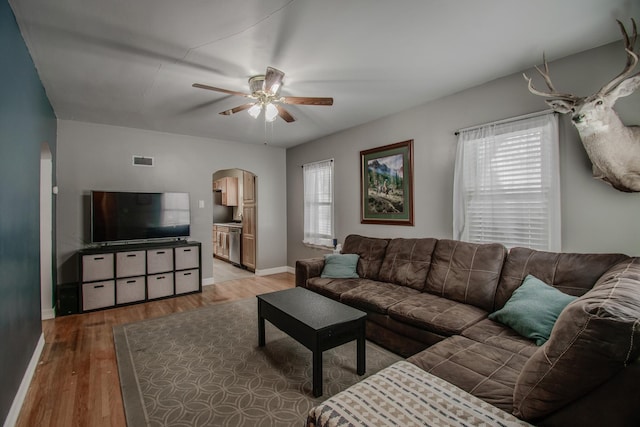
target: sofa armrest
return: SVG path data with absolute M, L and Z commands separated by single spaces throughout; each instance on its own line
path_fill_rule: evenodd
M 640 359 L 624 368 L 612 378 L 589 393 L 543 419 L 537 421 L 536 425 L 547 427 L 569 426 L 574 425 L 590 426 L 602 425 L 619 427 L 636 426 L 640 425 L 640 410 L 637 403 L 640 399 L 640 388 L 638 384 L 640 380 Z
M 296 261 L 295 278 L 296 276 L 296 286 L 306 287 L 307 280 L 313 277 L 319 277 L 321 274 L 324 267 L 324 262 L 325 262 L 323 257 L 316 258 L 312 258 L 300 260 Z

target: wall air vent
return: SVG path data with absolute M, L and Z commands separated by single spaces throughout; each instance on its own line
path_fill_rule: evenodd
M 140 166 L 153 167 L 154 165 L 154 159 L 153 157 L 149 157 L 133 155 L 133 163 L 131 163 L 135 166 Z

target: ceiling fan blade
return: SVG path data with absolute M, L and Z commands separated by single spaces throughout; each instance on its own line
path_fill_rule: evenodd
M 282 85 L 282 81 L 285 74 L 281 71 L 272 67 L 267 67 L 265 78 L 263 86 L 263 91 L 268 94 L 277 95 Z
M 197 83 L 194 83 L 192 86 L 196 88 L 204 89 L 214 91 L 235 95 L 246 97 L 251 97 L 251 95 L 240 92 L 224 89 L 206 85 Z
M 288 104 L 309 105 L 321 105 L 328 106 L 333 105 L 333 98 L 327 97 L 288 97 L 290 96 L 281 98 L 281 102 Z
M 279 105 L 275 105 L 279 113 L 279 116 L 283 119 L 288 123 L 295 121 L 295 120 L 287 110 L 283 107 Z
M 256 104 L 254 103 L 247 103 L 249 104 L 244 104 L 236 107 L 219 113 L 221 115 L 229 115 L 248 109 L 254 105 Z

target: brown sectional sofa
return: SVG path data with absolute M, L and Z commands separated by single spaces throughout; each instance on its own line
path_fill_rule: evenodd
M 476 244 L 444 239 L 387 239 L 350 235 L 345 240 L 342 253 L 358 254 L 357 279 L 321 278 L 325 258 L 299 260 L 296 264 L 296 284 L 368 312 L 367 338 L 403 356 L 422 369 L 505 411 L 534 424 L 560 426 L 583 425 L 632 426 L 640 423 L 640 259 L 620 254 L 584 254 L 543 252 L 525 248 L 514 248 L 508 251 L 501 244 Z M 562 311 L 547 342 L 539 346 L 503 324 L 487 319 L 489 314 L 503 307 L 529 273 L 564 293 L 578 297 Z

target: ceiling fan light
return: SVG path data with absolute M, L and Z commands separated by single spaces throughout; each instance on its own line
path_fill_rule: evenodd
M 273 122 L 276 118 L 278 114 L 278 110 L 277 110 L 276 106 L 270 103 L 266 105 L 265 114 L 265 120 L 268 122 Z
M 258 104 L 254 104 L 253 106 L 248 109 L 248 112 L 251 117 L 256 118 L 258 117 L 261 111 L 261 105 Z
M 259 76 L 254 76 L 249 79 L 249 85 L 251 93 L 253 94 L 261 90 L 262 92 L 264 83 L 265 77 L 264 75 L 257 75 Z

